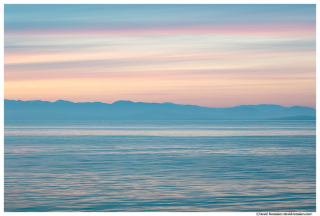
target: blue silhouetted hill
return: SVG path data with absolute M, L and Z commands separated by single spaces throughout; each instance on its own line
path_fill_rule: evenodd
M 126 101 L 117 101 L 111 104 L 96 102 L 84 102 L 76 103 L 63 100 L 59 100 L 55 102 L 51 102 L 38 100 L 32 101 L 10 100 L 5 99 L 4 104 L 5 120 L 247 120 L 270 119 L 297 120 L 308 120 L 315 119 L 316 115 L 316 111 L 314 108 L 297 106 L 289 107 L 285 107 L 278 105 L 270 105 L 266 104 L 256 105 L 243 105 L 227 108 L 215 108 L 203 107 L 195 105 L 185 105 L 170 103 L 150 103 Z

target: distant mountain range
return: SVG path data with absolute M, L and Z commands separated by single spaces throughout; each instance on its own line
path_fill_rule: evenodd
M 195 105 L 185 105 L 170 103 L 150 103 L 126 101 L 117 101 L 111 104 L 96 102 L 92 102 L 77 103 L 61 100 L 54 102 L 42 101 L 38 100 L 32 101 L 10 100 L 4 99 L 4 119 L 7 120 L 256 120 L 260 119 L 285 120 L 316 120 L 316 112 L 315 108 L 297 106 L 289 107 L 285 107 L 278 105 L 269 104 L 253 105 L 243 105 L 227 108 L 215 108 L 203 107 Z

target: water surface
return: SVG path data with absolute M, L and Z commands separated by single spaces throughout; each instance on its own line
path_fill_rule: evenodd
M 316 138 L 315 121 L 71 121 L 35 121 L 31 122 L 17 121 L 6 121 L 5 126 L 5 187 L 5 211 L 316 211 Z

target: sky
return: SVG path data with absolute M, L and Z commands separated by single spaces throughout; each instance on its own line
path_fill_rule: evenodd
M 316 5 L 152 5 L 7 5 L 4 8 L 4 98 L 15 100 L 38 100 L 55 101 L 60 99 L 76 102 L 93 102 L 97 101 L 109 103 L 120 100 L 130 100 L 136 102 L 171 102 L 181 104 L 191 104 L 212 107 L 228 107 L 245 104 L 277 104 L 289 107 L 297 105 L 302 106 L 316 107 Z

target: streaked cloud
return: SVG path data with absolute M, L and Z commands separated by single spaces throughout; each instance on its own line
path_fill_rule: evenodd
M 315 52 L 316 41 L 315 36 L 315 5 L 84 5 L 5 5 L 5 99 L 42 99 L 46 100 L 67 99 L 73 101 L 94 101 L 111 102 L 121 99 L 150 102 L 164 102 L 168 101 L 211 106 L 222 106 L 243 104 L 274 103 L 288 106 L 297 105 L 305 105 L 315 107 L 315 67 L 316 63 Z

